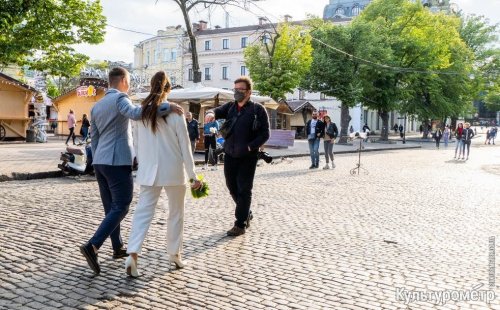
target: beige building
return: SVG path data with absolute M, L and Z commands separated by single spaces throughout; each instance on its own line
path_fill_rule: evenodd
M 172 84 L 182 84 L 183 80 L 183 49 L 185 37 L 184 38 L 185 30 L 180 26 L 170 26 L 163 30 L 159 30 L 156 36 L 143 41 L 136 45 L 134 49 L 134 56 L 133 73 L 140 76 L 148 86 L 151 78 L 156 72 L 161 70 L 165 71 L 171 80 Z

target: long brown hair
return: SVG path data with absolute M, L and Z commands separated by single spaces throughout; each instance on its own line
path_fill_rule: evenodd
M 151 82 L 151 90 L 149 95 L 142 102 L 142 112 L 141 117 L 142 121 L 145 126 L 151 123 L 151 129 L 155 134 L 158 126 L 157 119 L 157 113 L 158 107 L 162 102 L 170 91 L 171 89 L 171 84 L 169 79 L 164 71 L 159 71 L 152 77 Z

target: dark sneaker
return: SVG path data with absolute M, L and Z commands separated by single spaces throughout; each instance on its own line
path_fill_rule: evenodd
M 94 250 L 92 244 L 88 243 L 85 244 L 80 246 L 80 251 L 82 254 L 86 259 L 89 266 L 94 272 L 95 274 L 99 274 L 100 272 L 100 267 L 98 261 L 97 255 Z
M 250 226 L 251 219 L 252 221 L 253 219 L 253 215 L 250 211 L 250 213 L 246 222 L 246 228 L 249 228 Z
M 315 165 L 312 165 L 308 168 L 310 169 L 314 169 L 315 167 Z
M 113 252 L 113 259 L 117 259 L 122 258 L 130 256 L 129 255 L 126 250 L 122 248 L 118 250 Z
M 228 231 L 227 230 L 227 235 L 230 236 L 239 236 L 244 234 L 245 232 L 245 228 L 241 228 L 235 225 Z

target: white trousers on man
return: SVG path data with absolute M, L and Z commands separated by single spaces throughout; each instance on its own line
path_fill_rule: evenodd
M 128 243 L 127 253 L 141 253 L 142 245 L 147 234 L 152 220 L 154 216 L 156 207 L 163 187 L 168 197 L 169 215 L 167 223 L 167 254 L 172 255 L 181 254 L 183 238 L 184 216 L 184 209 L 186 189 L 186 185 L 176 186 L 147 186 L 141 185 L 139 200 L 133 217 L 131 230 Z

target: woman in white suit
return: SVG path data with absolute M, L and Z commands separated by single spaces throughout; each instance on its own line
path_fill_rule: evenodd
M 154 214 L 157 203 L 162 190 L 164 188 L 168 197 L 169 213 L 167 232 L 167 251 L 170 263 L 174 263 L 177 268 L 183 268 L 184 264 L 181 259 L 181 255 L 183 236 L 184 209 L 187 177 L 193 180 L 191 187 L 196 189 L 201 186 L 201 182 L 196 179 L 194 164 L 185 118 L 173 112 L 164 118 L 157 117 L 157 108 L 166 98 L 171 89 L 171 84 L 165 72 L 159 71 L 153 77 L 151 81 L 151 92 L 142 103 L 142 120 L 136 122 L 134 144 L 138 161 L 137 182 L 141 187 L 139 199 L 132 222 L 127 251 L 130 255 L 125 263 L 127 274 L 133 277 L 139 276 L 137 268 L 137 260 Z

